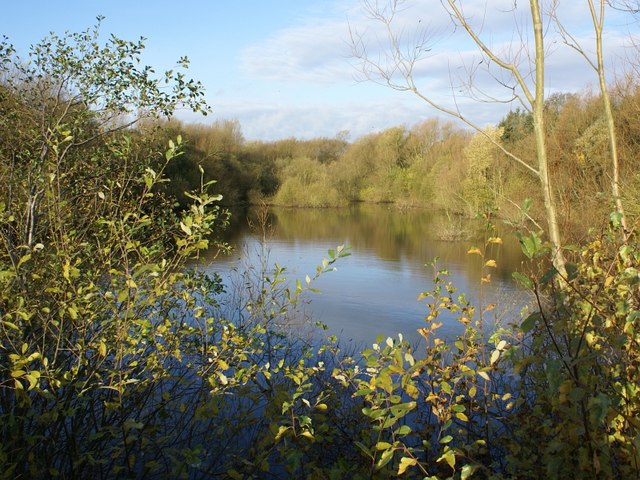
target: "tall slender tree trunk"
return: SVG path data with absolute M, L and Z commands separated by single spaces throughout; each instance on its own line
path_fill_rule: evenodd
M 549 239 L 553 245 L 553 264 L 560 274 L 566 277 L 566 263 L 562 249 L 562 242 L 557 217 L 555 196 L 549 172 L 549 165 L 547 151 L 544 105 L 545 98 L 544 89 L 545 60 L 543 27 L 538 0 L 530 0 L 530 5 L 534 30 L 535 48 L 535 95 L 533 105 L 534 132 L 536 144 L 536 154 L 538 162 L 538 174 L 543 192 Z
M 607 126 L 612 164 L 612 178 L 611 182 L 612 192 L 617 212 L 620 217 L 620 225 L 622 229 L 622 237 L 624 242 L 627 243 L 629 233 L 619 187 L 619 161 L 614 117 L 606 82 L 602 42 L 602 36 L 604 25 L 604 18 L 605 0 L 600 0 L 600 9 L 599 14 L 596 14 L 593 1 L 589 0 L 589 5 L 594 25 L 594 29 L 596 36 L 596 46 L 597 68 L 600 89 L 604 107 Z

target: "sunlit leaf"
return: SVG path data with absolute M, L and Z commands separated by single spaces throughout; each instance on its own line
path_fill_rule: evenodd
M 417 464 L 417 460 L 413 458 L 407 457 L 402 457 L 400 461 L 398 470 L 397 474 L 400 475 L 404 474 L 408 468 L 416 465 Z
M 437 459 L 438 464 L 439 463 L 443 461 L 444 461 L 448 464 L 450 468 L 454 469 L 456 461 L 455 457 L 455 453 L 451 450 L 447 450 L 442 456 Z

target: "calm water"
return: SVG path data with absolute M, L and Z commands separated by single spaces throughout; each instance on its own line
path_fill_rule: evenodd
M 510 320 L 524 300 L 524 293 L 511 280 L 511 273 L 519 267 L 522 259 L 517 241 L 509 234 L 501 235 L 506 243 L 492 252 L 499 266 L 492 273 L 492 283 L 480 289 L 481 261 L 477 255 L 467 255 L 469 248 L 482 245 L 484 230 L 481 224 L 458 218 L 450 219 L 443 215 L 423 210 L 400 211 L 391 206 L 361 205 L 342 209 L 270 209 L 268 215 L 267 248 L 263 248 L 263 228 L 250 226 L 260 224 L 255 211 L 236 214 L 236 221 L 230 230 L 228 240 L 234 248 L 232 255 L 205 260 L 207 269 L 220 274 L 228 282 L 248 265 L 258 265 L 263 258 L 271 266 L 276 263 L 287 268 L 286 277 L 292 282 L 299 278 L 304 283 L 305 275 L 314 276 L 316 266 L 327 256 L 327 250 L 343 244 L 350 246 L 351 256 L 338 260 L 335 271 L 325 274 L 313 285 L 322 292 L 306 294 L 309 302 L 305 309 L 312 319 L 323 322 L 342 342 L 353 341 L 359 346 L 372 344 L 378 334 L 395 337 L 399 333 L 411 340 L 419 340 L 417 329 L 423 326 L 426 313 L 425 301 L 416 301 L 419 293 L 432 288 L 433 268 L 424 266 L 438 256 L 438 266 L 447 269 L 454 284 L 472 300 L 477 301 L 481 298 L 484 305 L 495 302 L 501 305 L 487 315 L 489 323 Z M 461 327 L 453 318 L 442 317 L 445 322 L 440 334 L 451 339 Z M 463 229 L 472 239 L 456 240 L 451 239 Z

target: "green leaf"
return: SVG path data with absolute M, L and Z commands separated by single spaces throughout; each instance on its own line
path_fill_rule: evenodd
M 369 448 L 361 442 L 357 441 L 354 441 L 355 445 L 363 451 L 367 456 L 371 457 L 371 452 Z
M 513 279 L 521 285 L 526 288 L 530 290 L 533 290 L 534 286 L 533 282 L 526 276 L 519 272 L 513 272 L 512 275 Z
M 535 312 L 531 314 L 521 323 L 520 328 L 525 334 L 531 331 L 535 326 L 536 322 L 540 319 L 541 319 L 541 315 L 540 312 Z
M 390 408 L 391 414 L 397 418 L 399 418 L 405 415 L 416 407 L 416 402 L 412 401 L 405 403 L 396 405 Z
M 389 449 L 385 451 L 384 451 L 381 456 L 376 465 L 376 469 L 380 469 L 390 462 L 392 459 L 394 454 L 394 450 L 393 449 Z
M 577 278 L 578 270 L 578 266 L 574 263 L 567 262 L 565 265 L 567 276 L 568 281 L 571 281 Z
M 18 267 L 25 263 L 29 260 L 31 259 L 31 254 L 26 254 L 19 259 L 17 266 Z
M 620 228 L 623 216 L 621 212 L 615 211 L 610 214 L 610 223 L 613 228 L 616 229 Z
M 532 233 L 528 236 L 520 235 L 520 242 L 523 253 L 530 259 L 531 259 L 542 251 L 542 241 L 536 233 Z
M 11 322 L 6 321 L 2 321 L 3 325 L 13 330 L 19 331 L 20 330 L 18 326 Z
M 559 272 L 558 271 L 555 267 L 551 267 L 553 268 L 548 269 L 540 279 L 541 283 L 546 284 L 550 283 L 556 276 Z

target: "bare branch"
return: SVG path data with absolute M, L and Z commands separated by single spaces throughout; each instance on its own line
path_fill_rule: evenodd
M 454 107 L 448 107 L 420 89 L 416 83 L 416 67 L 424 52 L 425 43 L 414 49 L 403 48 L 402 29 L 398 31 L 394 22 L 401 1 L 391 0 L 381 6 L 380 1 L 364 0 L 363 5 L 369 17 L 382 25 L 386 33 L 387 44 L 386 55 L 373 58 L 367 50 L 364 36 L 351 33 L 353 55 L 359 60 L 359 68 L 364 79 L 388 86 L 399 91 L 409 91 L 436 110 L 459 120 L 484 136 L 503 153 L 538 178 L 543 195 L 550 239 L 554 246 L 553 258 L 554 264 L 562 277 L 566 272 L 556 211 L 556 203 L 548 166 L 544 104 L 544 69 L 546 54 L 544 38 L 550 23 L 545 24 L 540 12 L 539 0 L 529 0 L 531 24 L 534 35 L 534 57 L 530 56 L 526 42 L 521 42 L 521 47 L 517 54 L 510 59 L 503 58 L 485 42 L 466 16 L 459 0 L 441 0 L 455 25 L 463 29 L 479 50 L 483 58 L 466 69 L 468 75 L 467 90 L 472 98 L 479 98 L 483 101 L 493 101 L 495 97 L 475 88 L 473 79 L 482 65 L 489 76 L 512 92 L 507 102 L 516 100 L 532 113 L 536 147 L 537 169 L 503 146 L 499 140 L 492 138 L 460 109 L 453 82 L 450 82 Z M 524 74 L 517 63 L 524 51 L 528 56 L 530 70 Z M 508 80 L 502 78 L 490 68 L 495 65 L 510 76 Z M 530 88 L 530 82 L 535 86 L 535 91 Z

